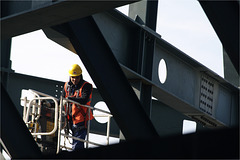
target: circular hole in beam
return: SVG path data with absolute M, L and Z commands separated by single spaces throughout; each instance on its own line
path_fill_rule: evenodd
M 166 63 L 164 59 L 161 59 L 158 66 L 158 73 L 159 79 L 162 84 L 164 84 L 167 78 L 167 68 Z
M 102 123 L 106 123 L 108 122 L 108 118 L 107 114 L 96 110 L 94 110 L 93 113 L 97 122 Z M 97 108 L 105 111 L 110 112 L 105 102 L 101 101 L 100 101 L 96 103 L 94 107 L 95 108 Z

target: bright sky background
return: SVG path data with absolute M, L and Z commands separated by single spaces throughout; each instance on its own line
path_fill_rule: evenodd
M 158 7 L 157 31 L 162 37 L 162 38 L 201 63 L 218 74 L 223 77 L 223 65 L 222 46 L 216 34 L 197 0 L 160 0 Z M 44 35 L 43 31 L 39 30 L 34 32 L 19 36 L 13 38 L 12 43 L 11 59 L 12 61 L 12 69 L 19 73 L 61 81 L 66 81 L 69 79 L 68 74 L 68 69 L 71 64 L 76 63 L 82 67 L 84 78 L 94 84 L 84 67 L 79 57 L 61 46 L 50 40 Z M 128 14 L 128 5 L 119 8 L 124 14 Z
M 162 37 L 165 40 L 172 44 L 179 49 L 204 65 L 218 74 L 223 77 L 224 76 L 223 69 L 223 52 L 222 45 L 219 39 L 211 25 L 209 21 L 202 8 L 197 0 L 160 0 L 158 8 L 158 16 L 157 31 Z

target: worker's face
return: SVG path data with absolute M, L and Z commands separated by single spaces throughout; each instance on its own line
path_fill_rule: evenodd
M 72 83 L 75 85 L 77 85 L 80 81 L 80 76 L 71 76 L 70 78 Z

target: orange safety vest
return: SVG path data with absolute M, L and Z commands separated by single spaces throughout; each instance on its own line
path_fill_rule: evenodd
M 87 126 L 87 122 L 89 119 L 88 108 L 80 105 L 72 104 L 72 118 L 73 124 L 76 124 L 81 122 L 85 122 L 85 127 Z M 89 82 L 84 82 L 80 89 L 76 90 L 75 91 L 73 95 L 70 97 L 81 97 L 82 93 L 82 89 L 85 84 Z M 66 99 L 69 95 L 69 91 L 68 89 L 69 85 L 67 81 L 64 86 L 65 93 L 65 97 Z M 89 97 L 88 102 L 87 101 L 86 105 L 90 106 L 91 101 L 92 97 L 92 91 Z M 68 121 L 69 119 L 69 109 L 67 110 L 65 105 L 65 112 L 66 110 Z M 90 120 L 94 119 L 93 118 L 92 112 L 90 109 Z

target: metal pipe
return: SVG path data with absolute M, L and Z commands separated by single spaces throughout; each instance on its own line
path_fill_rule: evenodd
M 108 115 L 100 114 L 96 114 L 98 115 L 94 115 L 94 117 L 112 117 L 112 115 Z
M 110 120 L 111 116 L 108 116 L 107 129 L 107 145 L 109 145 L 109 139 L 110 125 Z
M 63 98 L 63 100 L 65 100 L 69 102 L 74 103 L 81 106 L 88 108 L 92 109 L 90 110 L 95 110 L 105 113 L 109 115 L 113 115 L 111 113 L 101 109 L 95 108 L 91 106 L 84 105 L 77 102 L 69 99 Z
M 31 121 L 34 122 L 35 116 L 35 112 L 36 108 L 35 104 L 36 106 L 36 99 L 35 99 L 33 104 L 31 116 L 32 117 Z
M 46 94 L 33 90 L 29 89 L 32 92 L 39 98 L 34 98 L 34 99 L 30 101 L 28 111 L 29 111 L 31 105 L 34 100 L 51 99 L 55 102 L 55 114 L 54 124 L 54 128 L 51 132 L 45 133 L 32 133 L 33 137 L 35 135 L 50 135 L 54 133 L 57 129 L 58 127 L 58 137 L 57 148 L 57 152 L 55 153 L 59 153 L 60 151 L 60 143 L 61 135 L 85 142 L 86 142 L 86 148 L 88 148 L 88 145 L 89 143 L 100 146 L 98 145 L 101 145 L 93 142 L 91 142 L 89 141 L 90 125 L 90 113 L 91 109 L 94 110 L 96 110 L 104 113 L 108 115 L 98 115 L 96 116 L 102 117 L 102 116 L 110 118 L 108 120 L 107 133 L 107 145 L 109 145 L 109 139 L 110 123 L 110 119 L 112 117 L 111 113 L 91 106 L 83 105 L 74 101 L 64 98 L 61 95 L 60 100 L 60 106 L 58 106 L 56 100 L 58 99 Z M 80 139 L 72 136 L 66 136 L 66 134 L 61 134 L 61 110 L 63 106 L 62 101 L 65 100 L 68 102 L 74 103 L 77 105 L 88 108 L 88 114 L 89 118 L 87 128 L 87 140 Z M 49 96 L 47 97 L 39 97 L 39 95 L 45 96 Z M 29 116 L 29 113 L 26 114 Z M 55 122 L 58 120 L 58 123 Z M 56 108 L 59 107 L 58 110 Z M 56 115 L 59 114 L 58 116 Z
M 31 102 L 30 100 L 30 105 L 32 101 L 36 99 L 40 99 L 38 100 L 43 99 L 52 99 L 54 101 L 55 105 L 55 113 L 54 124 L 54 128 L 51 132 L 43 133 L 32 133 L 33 136 L 38 135 L 50 135 L 56 132 L 57 128 L 58 113 L 58 104 L 56 100 L 54 99 L 56 98 L 48 97 L 41 97 L 37 98 L 34 98 Z
M 32 116 L 32 126 L 34 129 L 33 133 L 36 133 L 37 131 L 37 124 L 35 119 L 38 118 L 34 116 L 36 116 L 36 107 L 38 107 L 37 103 L 36 105 L 36 101 L 35 99 L 35 104 L 33 105 Z M 36 142 L 37 139 L 37 136 L 34 136 Z
M 107 128 L 107 134 L 106 132 L 107 140 L 107 145 L 109 145 L 109 141 L 110 131 L 110 120 L 112 116 L 113 115 L 107 115 L 101 114 L 103 115 L 97 114 L 99 115 L 94 115 L 94 117 L 108 117 Z
M 27 105 L 26 107 L 27 103 L 27 97 L 24 97 L 23 101 L 24 100 L 23 116 L 23 120 L 25 120 L 26 113 L 26 109 Z
M 59 112 L 59 116 L 58 123 L 59 124 L 58 129 L 58 136 L 57 149 L 56 153 L 58 154 L 60 150 L 60 146 L 61 136 L 61 127 L 62 113 L 62 95 L 60 98 Z
M 25 117 L 25 118 L 24 122 L 27 123 L 28 121 L 30 109 L 30 104 L 32 103 L 32 99 L 29 103 Z
M 30 91 L 36 95 L 39 96 L 40 95 L 46 97 L 51 97 L 56 100 L 58 100 L 58 99 L 50 95 L 40 92 L 30 89 L 28 90 Z
M 38 103 L 37 116 L 35 119 L 36 121 L 40 118 L 41 112 L 41 107 L 38 106 L 41 106 L 41 100 L 39 100 Z
M 88 119 L 87 132 L 87 137 L 86 148 L 88 148 L 89 135 L 90 129 L 90 108 L 88 108 Z

